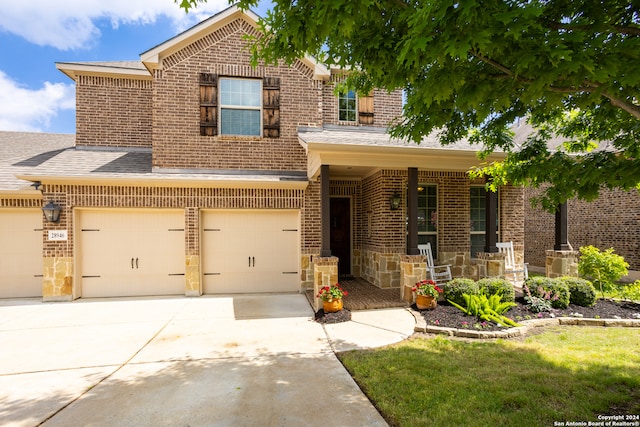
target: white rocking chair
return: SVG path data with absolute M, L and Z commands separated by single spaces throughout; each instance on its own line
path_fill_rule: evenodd
M 452 280 L 452 276 L 451 272 L 450 265 L 443 265 L 435 266 L 434 263 L 432 251 L 430 243 L 421 245 L 417 245 L 421 255 L 426 256 L 427 262 L 427 269 L 431 277 L 429 278 L 436 283 L 444 283 Z
M 528 264 L 524 263 L 516 264 L 515 259 L 513 244 L 513 242 L 500 242 L 496 243 L 496 247 L 498 248 L 499 252 L 505 254 L 505 276 L 509 275 L 513 275 L 513 280 L 516 281 L 518 280 L 518 274 L 522 274 L 524 282 L 528 277 Z

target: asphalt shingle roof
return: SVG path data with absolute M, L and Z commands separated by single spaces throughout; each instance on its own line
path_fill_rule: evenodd
M 0 131 L 0 190 L 11 190 L 15 191 L 29 189 L 31 182 L 17 179 L 15 175 L 20 175 L 30 171 L 37 166 L 60 154 L 65 150 L 73 147 L 76 135 L 70 134 L 33 133 Z

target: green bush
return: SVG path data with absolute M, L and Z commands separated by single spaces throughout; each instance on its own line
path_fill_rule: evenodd
M 552 308 L 564 309 L 569 305 L 570 299 L 570 294 L 568 286 L 561 281 L 556 279 L 552 279 L 544 277 L 529 277 L 524 283 L 528 288 L 533 297 L 550 297 Z
M 615 283 L 623 276 L 627 275 L 629 264 L 625 262 L 623 257 L 614 253 L 613 247 L 601 252 L 598 248 L 591 246 L 580 247 L 581 256 L 578 263 L 578 270 L 581 277 L 591 280 L 600 291 L 604 299 L 604 292 L 610 292 L 615 290 Z
M 611 297 L 625 299 L 640 302 L 640 280 L 636 280 L 635 282 L 631 283 L 621 283 L 617 284 L 616 289 L 610 293 Z
M 477 282 L 471 279 L 463 278 L 456 278 L 440 286 L 443 290 L 443 296 L 446 300 L 450 300 L 460 305 L 466 304 L 463 294 L 474 295 L 479 295 L 480 291 Z
M 481 292 L 484 292 L 485 295 L 492 295 L 497 294 L 501 295 L 501 302 L 515 302 L 515 291 L 513 285 L 505 279 L 495 278 L 483 278 L 478 281 L 477 284 Z
M 596 300 L 596 292 L 595 288 L 591 282 L 585 279 L 574 277 L 563 277 L 555 280 L 562 282 L 568 286 L 570 294 L 570 303 L 586 307 L 595 305 Z

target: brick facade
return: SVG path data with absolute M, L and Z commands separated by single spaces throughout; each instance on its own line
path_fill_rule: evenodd
M 78 252 L 76 210 L 86 208 L 111 209 L 178 209 L 184 212 L 185 248 L 185 295 L 199 295 L 202 289 L 201 212 L 205 209 L 284 209 L 300 211 L 300 290 L 312 289 L 327 279 L 320 280 L 317 261 L 322 249 L 321 183 L 318 177 L 305 179 L 310 154 L 298 138 L 299 127 L 321 128 L 325 125 L 339 125 L 334 85 L 339 78 L 336 73 L 317 76 L 309 64 L 299 61 L 290 65 L 251 67 L 243 36 L 255 34 L 255 28 L 239 17 L 162 56 L 149 79 L 77 74 L 77 146 L 152 151 L 152 175 L 163 179 L 144 181 L 152 185 L 137 183 L 135 173 L 117 182 L 93 180 L 91 186 L 78 178 L 73 181 L 43 181 L 42 198 L 0 197 L 0 207 L 42 207 L 42 200 L 53 200 L 63 208 L 60 223 L 44 223 L 43 237 L 45 269 L 42 295 L 49 300 L 80 297 L 73 284 Z M 398 287 L 417 271 L 423 276 L 419 259 L 406 259 L 406 222 L 407 168 L 385 166 L 384 159 L 369 172 L 351 176 L 330 176 L 330 197 L 348 197 L 351 202 L 351 273 L 383 288 Z M 279 100 L 280 128 L 278 137 L 201 136 L 200 89 L 202 73 L 219 76 L 254 78 L 272 77 L 279 79 Z M 442 171 L 445 165 L 420 165 L 419 184 L 437 184 L 438 210 L 437 242 L 439 262 L 451 262 L 457 275 L 476 278 L 478 272 L 470 253 L 470 228 L 469 189 L 472 184 L 465 172 Z M 524 243 L 522 189 L 507 187 L 500 190 L 500 229 L 503 240 L 512 240 L 521 250 Z M 373 90 L 373 127 L 386 127 L 402 113 L 402 91 L 391 92 Z M 219 177 L 232 172 L 237 175 L 294 175 L 300 177 L 296 185 L 262 183 L 260 188 L 249 188 L 249 180 L 236 187 Z M 178 172 L 196 177 L 216 173 L 217 180 L 202 186 L 186 181 L 185 185 L 172 184 L 163 178 Z M 68 233 L 67 241 L 47 241 L 48 230 L 64 230 Z M 388 201 L 395 192 L 402 196 L 401 209 L 391 210 Z M 329 274 L 337 275 L 332 259 Z
M 152 134 L 152 79 L 118 78 L 80 75 L 76 80 L 76 146 L 81 147 L 108 147 L 112 148 L 127 147 L 151 148 Z
M 201 39 L 163 60 L 163 70 L 155 73 L 154 83 L 153 150 L 153 167 L 163 169 L 260 170 L 306 171 L 306 154 L 298 142 L 297 131 L 298 126 L 312 126 L 317 127 L 321 125 L 320 105 L 321 83 L 312 79 L 311 70 L 299 62 L 291 67 L 251 66 L 244 36 L 254 34 L 255 30 L 243 20 L 236 20 L 227 26 Z M 280 138 L 214 136 L 201 136 L 199 118 L 199 73 L 211 73 L 219 76 L 256 78 L 275 77 L 280 78 L 280 119 L 281 125 Z
M 592 245 L 602 250 L 613 248 L 617 254 L 623 256 L 630 266 L 630 270 L 640 270 L 640 196 L 636 190 L 626 191 L 602 189 L 599 199 L 592 202 L 570 200 L 567 205 L 568 209 L 568 241 L 576 251 L 582 246 Z M 524 225 L 526 238 L 525 253 L 525 261 L 534 266 L 545 266 L 546 260 L 546 251 L 553 249 L 555 241 L 555 215 L 531 206 L 528 200 L 540 194 L 540 190 L 528 188 L 525 190 L 524 219 Z

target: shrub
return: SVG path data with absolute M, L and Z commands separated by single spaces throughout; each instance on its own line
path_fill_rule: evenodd
M 496 294 L 501 295 L 501 302 L 515 302 L 515 291 L 513 285 L 505 279 L 495 278 L 483 278 L 478 281 L 477 284 L 481 292 L 484 292 L 485 295 L 491 295 Z
M 595 288 L 591 282 L 587 280 L 575 277 L 563 277 L 555 280 L 562 282 L 567 285 L 570 293 L 570 303 L 586 307 L 595 305 L 596 300 L 596 292 Z
M 617 285 L 615 290 L 610 294 L 615 298 L 620 298 L 640 302 L 640 280 L 636 280 L 635 282 L 631 283 L 621 283 Z
M 465 300 L 462 294 L 475 295 L 479 295 L 480 291 L 477 282 L 471 279 L 461 278 L 457 278 L 448 282 L 441 286 L 443 290 L 443 295 L 446 300 L 452 301 L 460 305 L 465 304 Z
M 578 270 L 581 277 L 591 280 L 596 287 L 600 290 L 603 298 L 605 292 L 609 292 L 615 290 L 615 282 L 628 273 L 629 264 L 625 262 L 623 257 L 614 253 L 613 247 L 601 252 L 598 248 L 591 246 L 585 246 L 580 248 L 581 256 L 578 265 Z
M 570 299 L 569 287 L 561 281 L 556 279 L 552 279 L 544 277 L 530 277 L 525 282 L 525 284 L 528 288 L 532 297 L 544 297 L 545 293 L 549 294 L 553 308 L 564 309 L 569 305 Z

